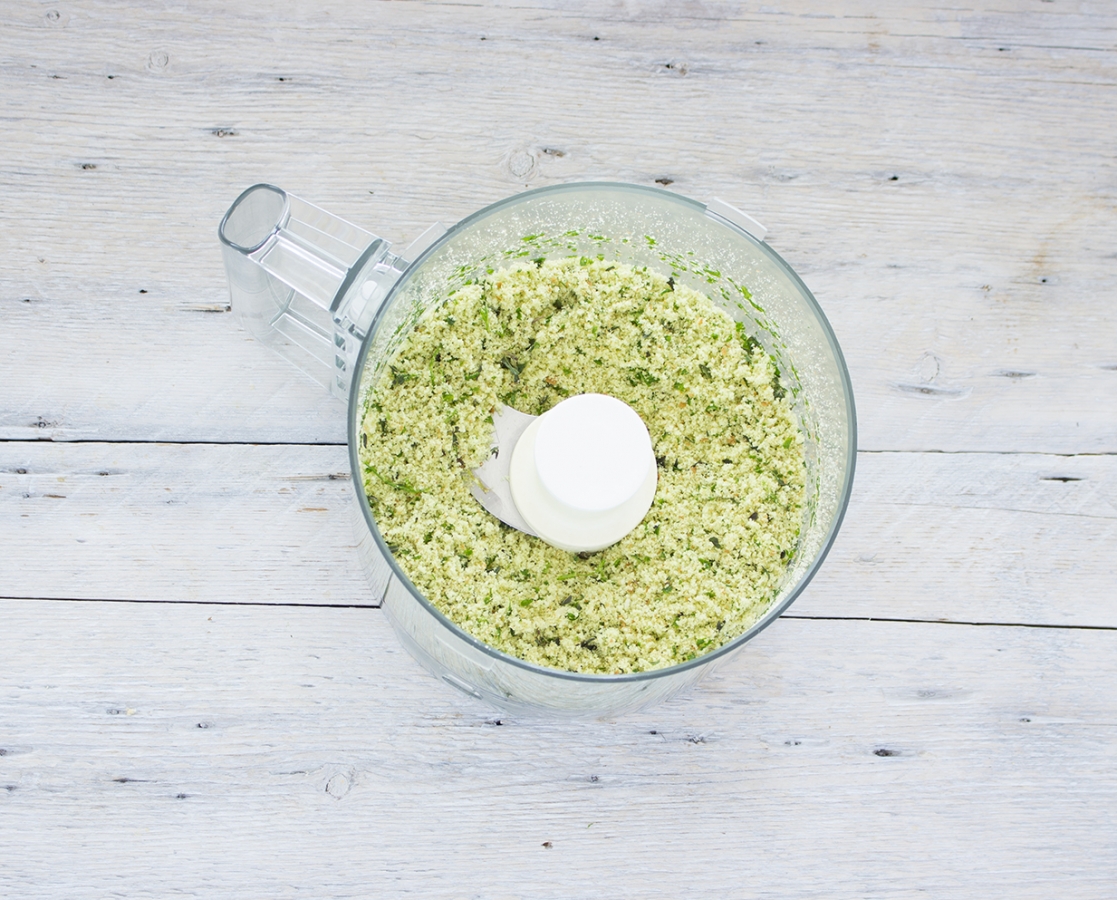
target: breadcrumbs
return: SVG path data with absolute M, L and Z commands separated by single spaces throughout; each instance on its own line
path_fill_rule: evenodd
M 537 665 L 585 673 L 629 673 L 669 666 L 709 652 L 742 633 L 768 609 L 797 546 L 803 511 L 806 472 L 799 428 L 771 357 L 707 296 L 642 268 L 576 257 L 528 263 L 493 273 L 428 310 L 391 359 L 365 400 L 361 442 L 365 489 L 381 533 L 412 583 L 454 623 L 493 647 Z M 636 409 L 649 429 L 658 465 L 656 499 L 643 521 L 621 541 L 599 553 L 574 555 L 510 528 L 485 511 L 470 494 L 471 472 L 491 454 L 492 414 L 502 403 L 538 416 L 566 397 L 591 392 L 613 395 Z

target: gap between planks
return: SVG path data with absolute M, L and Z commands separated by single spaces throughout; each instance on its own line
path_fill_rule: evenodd
M 230 607 L 254 607 L 336 609 L 381 609 L 381 603 L 352 604 L 330 603 L 280 602 L 200 601 L 96 598 L 84 597 L 53 597 L 0 595 L 0 601 L 25 601 L 59 603 L 98 603 Z M 798 615 L 785 613 L 778 618 L 791 620 L 934 625 L 997 628 L 1024 628 L 1075 631 L 1106 631 L 1117 632 L 1117 626 L 1112 626 L 994 621 L 970 621 L 946 619 L 907 618 L 875 616 L 842 616 Z

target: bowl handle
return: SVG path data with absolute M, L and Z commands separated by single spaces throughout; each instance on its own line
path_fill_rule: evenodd
M 244 328 L 344 401 L 348 398 L 358 351 L 379 306 L 407 267 L 446 230 L 440 225 L 433 226 L 400 254 L 391 253 L 391 243 L 271 184 L 257 184 L 244 191 L 232 204 L 220 223 L 219 232 L 233 310 Z

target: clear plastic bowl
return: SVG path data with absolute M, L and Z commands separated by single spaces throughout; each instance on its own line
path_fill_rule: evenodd
M 617 183 L 576 183 L 528 191 L 481 209 L 445 232 L 412 261 L 387 254 L 387 243 L 346 223 L 301 226 L 300 245 L 313 246 L 340 232 L 355 249 L 329 252 L 342 263 L 319 301 L 334 325 L 335 371 L 326 382 L 336 393 L 348 394 L 348 429 L 359 553 L 373 588 L 404 646 L 432 673 L 457 689 L 506 711 L 572 717 L 610 717 L 657 702 L 693 683 L 767 627 L 797 598 L 821 565 L 839 529 L 851 492 L 856 450 L 855 412 L 850 378 L 839 346 L 822 310 L 803 282 L 779 255 L 734 220 L 701 203 L 664 190 Z M 387 547 L 364 493 L 358 449 L 364 397 L 421 316 L 456 287 L 520 258 L 566 258 L 576 254 L 648 267 L 709 296 L 775 356 L 802 432 L 807 465 L 807 497 L 798 546 L 780 588 L 765 614 L 748 631 L 703 656 L 669 667 L 625 675 L 582 674 L 537 666 L 499 651 L 460 629 L 411 583 Z M 268 240 L 290 228 L 281 209 L 273 231 L 237 219 L 238 203 L 275 218 L 278 200 L 258 185 L 239 197 L 221 225 L 234 304 L 253 331 L 268 340 L 266 323 L 279 327 L 285 316 L 300 328 L 315 325 L 311 317 L 290 312 L 310 294 L 308 276 L 276 265 L 267 270 Z M 353 302 L 362 313 L 382 297 L 365 335 Z M 265 278 L 236 269 L 247 258 L 271 273 Z M 290 197 L 309 210 L 304 219 L 330 215 Z M 236 235 L 251 235 L 250 245 L 238 245 Z M 238 301 L 237 279 L 247 287 Z
M 361 551 L 367 569 L 383 587 L 383 606 L 404 645 L 430 670 L 449 684 L 501 708 L 530 713 L 546 712 L 580 716 L 609 716 L 656 702 L 691 684 L 765 628 L 800 594 L 823 560 L 838 529 L 850 494 L 855 458 L 855 418 L 851 386 L 840 348 L 816 300 L 791 268 L 765 244 L 725 220 L 708 215 L 705 206 L 669 192 L 628 185 L 590 183 L 555 187 L 524 193 L 485 208 L 452 228 L 404 273 L 375 318 L 358 361 L 359 389 L 351 394 L 349 412 L 350 459 L 359 496 Z M 431 305 L 439 303 L 452 288 L 519 257 L 600 256 L 612 260 L 649 267 L 706 294 L 746 327 L 777 360 L 803 432 L 808 466 L 808 493 L 800 544 L 782 588 L 765 615 L 746 632 L 711 653 L 671 667 L 627 675 L 587 675 L 540 667 L 500 652 L 468 634 L 444 616 L 407 578 L 386 546 L 364 494 L 357 450 L 364 395 L 412 326 Z

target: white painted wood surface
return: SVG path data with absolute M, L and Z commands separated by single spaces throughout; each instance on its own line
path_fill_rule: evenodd
M 790 621 L 779 623 L 689 697 L 615 722 L 563 725 L 501 719 L 418 672 L 376 610 L 202 608 L 177 605 L 69 604 L 40 602 L 8 603 L 10 630 L 0 638 L 4 660 L 20 674 L 3 688 L 8 737 L 1 781 L 7 896 L 264 896 L 423 897 L 1106 896 L 1112 893 L 1115 671 L 1111 660 L 1112 632 L 886 623 Z
M 88 1 L 0 4 L 0 860 L 0 897 L 465 897 L 1111 897 L 1117 878 L 1117 617 L 1112 560 L 1117 550 L 1117 10 L 1065 0 L 997 0 L 973 9 L 891 3 L 529 3 L 468 5 L 408 2 L 143 6 Z M 268 179 L 399 242 L 530 185 L 597 178 L 663 183 L 696 199 L 725 198 L 766 223 L 769 242 L 804 276 L 836 328 L 855 381 L 862 453 L 848 520 L 823 570 L 787 617 L 686 698 L 615 722 L 575 725 L 502 720 L 424 675 L 398 646 L 379 610 L 291 606 L 368 604 L 367 586 L 350 552 L 343 412 L 317 387 L 246 337 L 228 315 L 215 225 L 241 188 Z
M 1117 224 L 1112 162 L 1113 22 L 1101 9 L 1030 0 L 971 11 L 845 3 L 842 17 L 805 2 L 765 8 L 732 3 L 486 6 L 379 3 L 207 15 L 199 5 L 150 13 L 110 3 L 61 7 L 9 4 L 3 21 L 6 58 L 3 247 L 4 348 L 12 362 L 0 410 L 0 436 L 158 440 L 343 440 L 342 429 L 298 389 L 289 370 L 246 341 L 218 312 L 227 302 L 214 231 L 223 210 L 246 184 L 268 179 L 392 239 L 409 240 L 437 219 L 448 223 L 525 186 L 587 177 L 672 182 L 671 188 L 701 199 L 719 196 L 754 214 L 770 228 L 768 240 L 803 275 L 824 305 L 849 357 L 861 409 L 861 444 L 865 449 L 1111 452 L 1117 449 L 1117 327 L 1099 297 L 1114 295 Z

